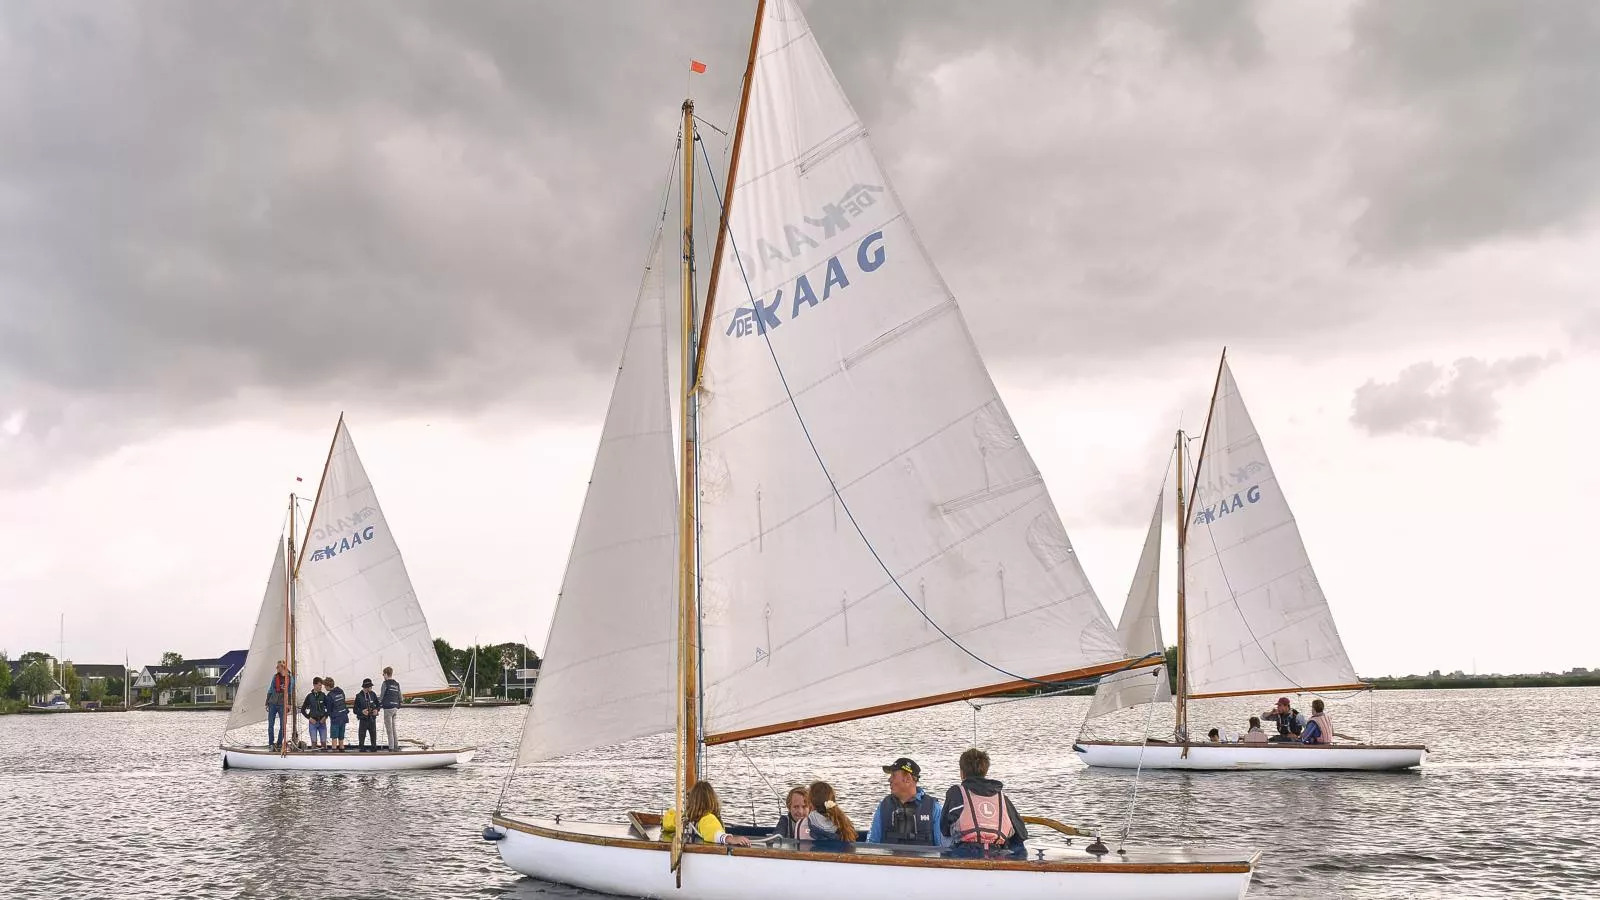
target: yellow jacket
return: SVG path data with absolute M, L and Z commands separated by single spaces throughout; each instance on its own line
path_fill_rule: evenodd
M 707 813 L 692 826 L 692 833 L 684 835 L 686 838 L 697 837 L 703 842 L 723 844 L 728 836 L 716 814 Z M 668 809 L 662 815 L 662 839 L 670 839 L 676 828 L 676 811 Z

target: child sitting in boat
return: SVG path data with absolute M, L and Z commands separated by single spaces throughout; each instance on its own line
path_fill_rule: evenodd
M 975 747 L 963 752 L 959 760 L 959 768 L 963 781 L 947 790 L 941 824 L 942 832 L 949 838 L 948 843 L 958 851 L 985 853 L 992 849 L 1026 854 L 1024 843 L 1028 837 L 1026 826 L 1008 797 L 1004 796 L 1002 782 L 987 777 L 990 761 L 989 754 Z
M 827 782 L 818 781 L 811 784 L 808 794 L 811 811 L 805 819 L 805 825 L 809 828 L 811 840 L 815 842 L 854 842 L 857 838 L 857 832 L 849 817 L 837 803 L 834 790 Z
M 686 827 L 684 839 L 734 846 L 750 846 L 749 838 L 727 834 L 720 820 L 720 801 L 712 785 L 707 781 L 701 780 L 693 786 L 685 799 L 685 818 L 690 823 Z M 662 839 L 669 839 L 676 826 L 676 814 L 674 810 L 667 810 L 662 817 Z
M 1249 727 L 1241 741 L 1245 743 L 1264 743 L 1268 742 L 1268 737 L 1262 727 L 1260 718 L 1252 715 L 1249 719 Z
M 801 786 L 794 786 L 788 793 L 785 799 L 786 811 L 780 818 L 776 827 L 777 836 L 797 840 L 808 840 L 810 835 L 807 819 L 811 811 L 808 788 Z

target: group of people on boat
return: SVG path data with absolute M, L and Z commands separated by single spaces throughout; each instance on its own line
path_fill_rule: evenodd
M 1291 705 L 1289 698 L 1280 696 L 1273 708 L 1259 716 L 1250 716 L 1248 729 L 1239 739 L 1239 743 L 1277 743 L 1332 744 L 1334 736 L 1334 730 L 1322 699 L 1314 699 L 1312 703 L 1312 716 L 1308 719 Z M 1207 738 L 1214 743 L 1223 742 L 1218 728 L 1211 728 Z M 1268 735 L 1263 728 L 1263 720 L 1276 724 L 1277 734 Z
M 881 768 L 888 776 L 888 792 L 877 805 L 864 836 L 841 806 L 833 786 L 823 780 L 791 788 L 785 800 L 786 810 L 772 831 L 776 837 L 809 842 L 816 849 L 836 852 L 848 844 L 860 840 L 868 843 L 946 849 L 954 855 L 984 855 L 995 851 L 1025 854 L 1026 824 L 1004 792 L 1002 782 L 987 777 L 991 759 L 984 751 L 974 748 L 964 751 L 958 762 L 962 781 L 948 788 L 942 801 L 927 792 L 920 784 L 921 766 L 904 756 Z M 735 846 L 749 846 L 751 838 L 728 833 L 722 824 L 720 803 L 713 785 L 703 780 L 696 783 L 685 798 L 685 839 Z M 663 838 L 670 837 L 677 824 L 670 809 L 663 817 Z
M 307 748 L 319 752 L 346 752 L 346 727 L 353 711 L 358 725 L 358 752 L 376 752 L 381 749 L 377 741 L 377 721 L 380 715 L 383 719 L 388 751 L 397 752 L 400 746 L 395 718 L 404 698 L 399 683 L 394 679 L 392 667 L 385 667 L 380 689 L 374 692 L 372 678 L 364 678 L 359 692 L 351 700 L 331 676 L 313 677 L 312 689 L 297 706 L 298 711 L 308 722 Z M 294 695 L 294 681 L 285 660 L 279 660 L 267 689 L 266 702 L 269 748 L 280 751 L 288 729 L 284 717 L 288 699 Z

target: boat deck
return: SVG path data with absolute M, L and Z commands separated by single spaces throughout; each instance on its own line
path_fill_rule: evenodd
M 947 848 L 920 848 L 856 842 L 819 844 L 770 836 L 761 839 L 750 834 L 762 829 L 730 826 L 730 833 L 745 832 L 753 841 L 749 848 L 696 843 L 684 846 L 685 852 L 790 857 L 801 854 L 862 863 L 966 866 L 1062 870 L 1143 870 L 1179 867 L 1192 871 L 1229 872 L 1250 871 L 1260 853 L 1232 848 L 1205 849 L 1129 847 L 1122 855 L 1114 851 L 1098 857 L 1083 850 L 1093 838 L 1081 838 L 1082 843 L 1069 848 L 1049 846 L 1029 847 L 1025 856 L 995 853 L 986 856 L 959 854 Z M 583 842 L 666 850 L 671 842 L 661 839 L 659 827 L 651 826 L 642 832 L 632 825 L 516 817 L 496 815 L 495 824 L 546 837 Z

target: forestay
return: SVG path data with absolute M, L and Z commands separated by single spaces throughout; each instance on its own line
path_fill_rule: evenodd
M 1114 663 L 1123 657 L 1115 632 L 1085 576 L 1044 484 L 996 391 L 952 296 L 927 256 L 869 145 L 865 129 L 841 91 L 795 3 L 776 0 L 765 6 L 727 252 L 720 270 L 716 316 L 709 334 L 700 430 L 701 558 L 706 741 L 714 743 L 981 691 L 1016 680 L 973 659 L 937 631 L 930 619 L 976 655 L 1015 675 L 1046 679 Z M 812 439 L 871 546 L 857 534 L 812 452 Z M 875 550 L 909 595 L 903 597 L 873 557 Z M 780 367 L 809 432 L 807 436 L 780 380 Z
M 658 230 L 636 303 L 584 502 L 517 759 L 524 764 L 673 729 L 676 707 L 677 515 L 673 432 L 668 392 L 665 296 L 660 234 Z
M 1136 657 L 1165 652 L 1159 614 L 1159 579 L 1163 505 L 1159 495 L 1129 592 L 1117 627 L 1125 656 Z M 1098 685 L 1088 715 L 1092 718 L 1141 704 L 1171 700 L 1171 694 L 1166 669 L 1164 665 L 1151 669 L 1132 670 L 1105 676 Z
M 247 654 L 246 663 L 235 690 L 235 700 L 224 730 L 231 730 L 265 722 L 267 715 L 265 703 L 268 686 L 278 660 L 286 658 L 285 612 L 287 569 L 284 540 L 280 537 Z
M 450 689 L 432 643 L 432 637 L 393 536 L 341 416 L 299 556 L 295 602 L 295 639 L 297 690 L 307 690 L 312 676 L 330 676 L 352 696 L 365 676 L 380 681 L 382 668 L 389 666 L 406 694 L 444 691 Z
M 1225 359 L 1221 366 L 1190 505 L 1186 533 L 1186 662 L 1191 696 L 1240 693 L 1262 693 L 1353 685 L 1357 677 L 1340 639 L 1293 516 Z

